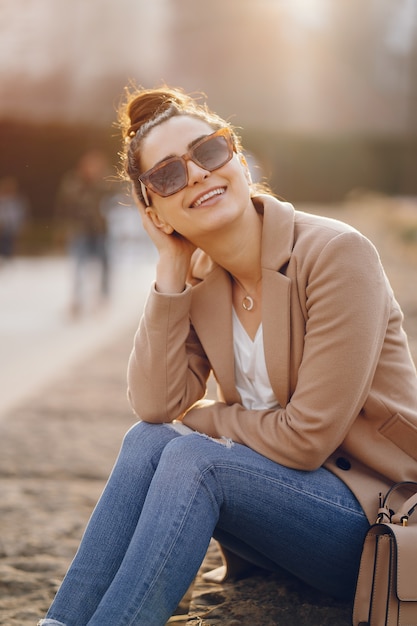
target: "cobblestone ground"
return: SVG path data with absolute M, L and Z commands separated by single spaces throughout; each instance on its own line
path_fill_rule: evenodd
M 76 549 L 85 525 L 116 457 L 123 434 L 135 420 L 126 401 L 126 364 L 135 328 L 125 328 L 117 337 L 52 384 L 3 415 L 0 424 L 0 626 L 34 626 L 47 609 Z M 248 578 L 233 584 L 209 585 L 201 578 L 203 572 L 220 564 L 220 556 L 213 541 L 194 586 L 170 623 L 197 626 L 296 626 L 348 626 L 350 622 L 350 606 L 318 594 L 290 577 L 256 571 Z M 417 219 L 415 206 L 402 205 L 395 207 L 368 198 L 365 211 L 361 204 L 329 210 L 329 214 L 356 225 L 377 244 L 389 276 L 406 315 L 406 326 L 414 359 L 417 360 L 417 302 L 414 288 L 417 268 L 416 247 L 409 235 Z

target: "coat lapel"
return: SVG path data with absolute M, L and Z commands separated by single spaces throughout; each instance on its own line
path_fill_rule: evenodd
M 241 402 L 240 396 L 235 387 L 234 370 L 231 282 L 228 273 L 219 266 L 215 266 L 213 270 L 199 283 L 193 289 L 192 300 L 190 313 L 192 322 L 214 371 L 215 377 L 220 383 L 225 399 L 229 403 Z
M 290 279 L 274 270 L 263 269 L 263 335 L 265 360 L 271 386 L 280 405 L 284 408 L 289 400 L 290 384 Z
M 290 259 L 294 238 L 294 210 L 291 204 L 280 202 L 268 196 L 262 196 L 264 219 L 263 223 L 262 256 L 263 290 L 263 333 L 265 358 L 267 370 L 272 388 L 281 406 L 285 407 L 290 398 L 290 340 L 291 336 L 290 315 L 291 280 L 283 273 Z

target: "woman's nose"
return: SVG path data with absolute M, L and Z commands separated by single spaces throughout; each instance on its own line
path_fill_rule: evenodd
M 210 172 L 197 164 L 190 159 L 187 163 L 188 173 L 188 185 L 193 185 L 202 181 L 209 176 Z

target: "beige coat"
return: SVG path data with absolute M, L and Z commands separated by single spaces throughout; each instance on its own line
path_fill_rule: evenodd
M 323 465 L 342 479 L 358 497 L 371 523 L 376 519 L 379 491 L 385 492 L 394 481 L 417 480 L 417 377 L 402 326 L 402 313 L 394 297 L 374 246 L 352 227 L 337 221 L 296 211 L 291 205 L 267 196 L 259 196 L 254 202 L 258 211 L 264 214 L 262 258 L 263 284 L 262 316 L 265 357 L 271 385 L 282 408 L 271 410 L 245 410 L 235 386 L 232 340 L 232 296 L 230 275 L 203 253 L 197 253 L 187 289 L 180 295 L 168 296 L 152 291 L 147 301 L 128 368 L 129 396 L 133 409 L 142 420 L 153 422 L 167 422 L 178 419 L 195 429 L 215 437 L 224 436 L 252 448 L 267 457 L 288 467 L 311 471 Z M 210 369 L 218 382 L 219 402 L 194 404 L 204 397 Z

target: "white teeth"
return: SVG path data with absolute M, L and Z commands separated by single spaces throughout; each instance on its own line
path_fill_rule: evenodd
M 220 195 L 224 193 L 224 189 L 223 188 L 219 188 L 214 190 L 213 190 L 202 196 L 192 205 L 195 208 L 199 206 L 204 202 L 212 197 L 216 195 Z

